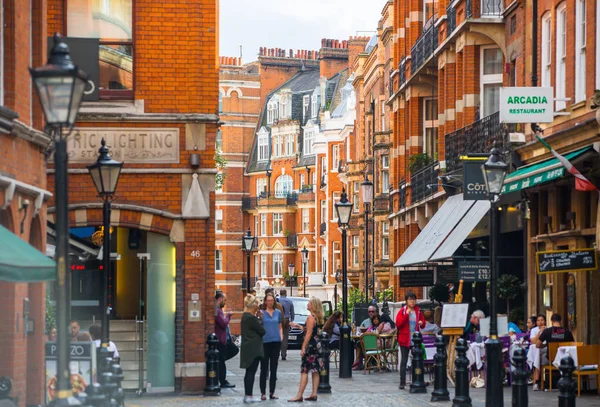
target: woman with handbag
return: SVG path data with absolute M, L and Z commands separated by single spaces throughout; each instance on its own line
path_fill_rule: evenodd
M 416 295 L 410 290 L 405 296 L 406 305 L 400 309 L 396 317 L 396 326 L 398 330 L 398 342 L 401 353 L 400 376 L 400 382 L 399 389 L 404 389 L 406 385 L 406 374 L 409 352 L 412 345 L 412 337 L 414 333 L 420 331 L 421 328 L 425 326 L 426 321 L 418 306 L 416 306 Z
M 246 369 L 244 380 L 244 390 L 245 392 L 244 403 L 249 403 L 260 402 L 260 399 L 254 399 L 252 394 L 255 377 L 256 372 L 264 354 L 262 342 L 262 339 L 266 332 L 257 316 L 261 315 L 259 308 L 259 300 L 254 296 L 249 294 L 245 297 L 244 304 L 245 308 L 241 320 L 241 332 L 242 338 L 240 360 L 240 368 Z

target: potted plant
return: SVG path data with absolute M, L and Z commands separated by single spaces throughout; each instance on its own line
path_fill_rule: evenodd
M 438 302 L 441 306 L 442 303 L 448 302 L 449 298 L 449 292 L 448 288 L 445 284 L 441 283 L 437 283 L 429 289 L 428 296 L 432 303 Z
M 507 307 L 506 314 L 510 316 L 510 310 L 509 306 L 510 300 L 517 298 L 521 292 L 521 282 L 519 278 L 513 275 L 505 274 L 499 277 L 498 282 L 497 293 L 499 298 L 506 300 Z
M 419 154 L 414 154 L 409 157 L 409 169 L 413 174 L 428 165 L 432 163 L 432 159 L 428 154 L 424 153 L 417 153 Z

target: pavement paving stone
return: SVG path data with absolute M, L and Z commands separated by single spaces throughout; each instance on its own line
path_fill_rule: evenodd
M 427 386 L 428 394 L 412 394 L 407 390 L 398 390 L 399 376 L 398 372 L 375 373 L 365 375 L 361 372 L 353 371 L 353 379 L 339 379 L 339 371 L 332 362 L 330 381 L 332 388 L 332 394 L 319 394 L 317 403 L 303 402 L 303 406 L 383 407 L 388 406 L 451 406 L 452 402 L 430 402 L 433 385 Z M 200 395 L 176 395 L 156 396 L 146 395 L 139 397 L 127 394 L 126 407 L 203 407 L 243 405 L 243 385 L 244 370 L 239 368 L 239 356 L 227 362 L 228 380 L 237 386 L 233 389 L 223 389 L 220 397 L 204 397 Z M 258 404 L 268 407 L 295 405 L 287 402 L 287 399 L 292 398 L 297 392 L 300 376 L 300 355 L 298 350 L 290 350 L 286 361 L 279 361 L 278 376 L 276 395 L 281 398 L 277 400 L 268 400 Z M 529 407 L 545 407 L 558 406 L 558 392 L 533 392 L 529 385 Z M 587 394 L 577 399 L 577 407 L 600 407 L 600 396 Z M 485 407 L 485 389 L 471 389 L 470 393 L 474 407 Z M 504 388 L 504 406 L 510 406 L 512 390 L 509 386 Z M 260 368 L 257 373 L 254 388 L 254 398 L 260 397 L 259 382 Z M 310 379 L 304 397 L 310 396 L 311 383 Z M 454 389 L 450 387 L 450 397 L 454 397 Z M 427 374 L 425 380 L 430 380 Z

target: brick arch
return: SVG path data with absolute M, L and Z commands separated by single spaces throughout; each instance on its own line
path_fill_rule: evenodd
M 139 207 L 134 209 L 121 207 L 117 204 L 112 204 L 111 226 L 116 227 L 124 227 L 145 230 L 151 232 L 169 236 L 171 232 L 175 218 L 156 213 L 157 211 L 150 208 Z M 90 226 L 103 226 L 103 211 L 102 206 L 96 207 L 80 207 L 74 206 L 69 208 L 69 216 L 71 227 Z
M 238 98 L 244 97 L 243 96 L 243 94 L 240 88 L 238 87 L 232 87 L 228 89 L 227 93 L 227 97 L 232 97 L 232 93 L 234 92 L 236 93 Z

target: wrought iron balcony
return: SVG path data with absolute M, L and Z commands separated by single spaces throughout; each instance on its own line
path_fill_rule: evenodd
M 499 111 L 460 129 L 445 136 L 445 143 L 446 151 L 445 156 L 447 173 L 451 173 L 457 171 L 462 170 L 461 156 L 471 153 L 484 153 L 488 152 L 495 146 L 500 147 L 504 152 L 512 148 L 508 140 L 508 133 L 517 126 L 514 125 L 502 126 L 499 120 Z
M 435 168 L 438 164 L 438 162 L 433 162 L 411 175 L 411 180 L 412 202 L 413 204 L 422 200 L 432 195 L 437 189 L 430 186 L 438 184 L 437 176 L 439 171 Z
M 398 66 L 399 72 L 399 87 L 401 87 L 406 81 L 406 59 L 403 57 L 399 64 L 399 68 Z
M 295 193 L 288 193 L 286 197 L 286 205 L 291 206 L 296 204 L 298 200 L 298 195 Z
M 446 10 L 447 20 L 447 29 L 446 35 L 448 38 L 451 34 L 456 28 L 456 10 L 453 6 L 448 6 Z
M 407 181 L 403 180 L 399 182 L 399 209 L 402 209 L 406 207 L 406 186 L 405 188 L 406 182 Z
M 415 44 L 411 49 L 411 74 L 414 74 L 427 60 L 434 52 L 438 45 L 438 28 L 434 25 L 433 22 L 425 29 L 417 40 Z M 429 19 L 433 21 L 433 18 Z
M 466 0 L 466 18 L 469 19 L 473 17 L 472 0 Z
M 296 248 L 297 246 L 298 237 L 297 234 L 291 234 L 286 236 L 286 245 L 287 247 Z
M 250 210 L 255 209 L 258 204 L 258 198 L 256 197 L 243 197 L 242 200 L 242 210 Z
M 499 17 L 503 15 L 503 0 L 481 0 L 481 8 L 480 12 L 482 17 L 487 16 L 497 16 Z
M 320 234 L 321 236 L 325 234 L 327 229 L 327 225 L 326 222 L 322 222 L 320 225 Z

